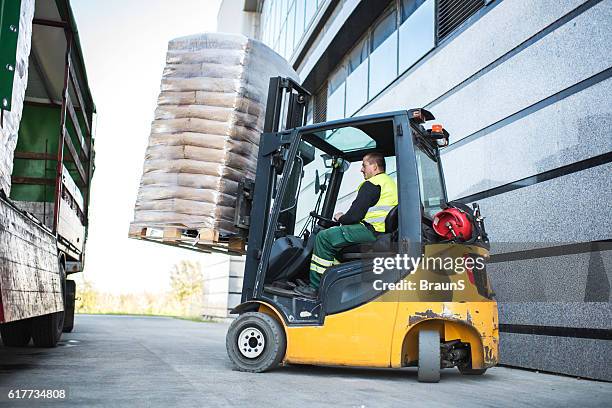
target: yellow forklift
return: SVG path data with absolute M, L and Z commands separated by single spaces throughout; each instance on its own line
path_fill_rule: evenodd
M 461 373 L 480 375 L 498 362 L 498 319 L 497 306 L 486 273 L 489 244 L 479 207 L 448 202 L 439 151 L 448 144 L 449 133 L 439 125 L 424 126 L 435 117 L 425 109 L 414 109 L 305 125 L 305 110 L 310 94 L 289 78 L 271 78 L 265 124 L 260 143 L 256 179 L 241 182 L 234 223 L 249 235 L 241 303 L 231 312 L 239 315 L 230 326 L 226 339 L 227 354 L 239 371 L 262 372 L 283 364 L 303 364 L 397 368 L 417 365 L 419 382 L 439 382 L 441 368 L 457 367 Z M 343 177 L 370 152 L 382 152 L 397 181 L 399 203 L 385 218 L 385 233 L 378 235 L 374 243 L 343 247 L 338 263 L 325 270 L 316 296 L 305 296 L 295 288 L 308 280 L 309 263 L 317 233 L 336 224 L 332 218 L 343 184 Z M 323 183 L 318 170 L 324 171 Z

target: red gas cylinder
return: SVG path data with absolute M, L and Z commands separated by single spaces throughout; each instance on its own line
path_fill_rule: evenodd
M 446 239 L 459 238 L 463 240 L 469 240 L 472 236 L 472 225 L 467 216 L 464 212 L 456 208 L 450 207 L 439 212 L 434 216 L 433 223 L 433 228 L 437 234 Z

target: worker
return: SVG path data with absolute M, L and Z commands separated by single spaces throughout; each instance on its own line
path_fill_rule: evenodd
M 341 224 L 321 231 L 316 236 L 314 248 L 310 266 L 310 286 L 298 287 L 298 292 L 305 295 L 316 295 L 323 274 L 327 268 L 338 263 L 336 256 L 342 248 L 350 245 L 374 242 L 377 234 L 385 232 L 385 219 L 387 215 L 398 203 L 397 184 L 386 172 L 384 156 L 379 153 L 369 153 L 363 157 L 361 171 L 365 180 L 357 187 L 357 195 L 350 208 L 346 213 L 339 212 L 335 214 L 333 219 Z

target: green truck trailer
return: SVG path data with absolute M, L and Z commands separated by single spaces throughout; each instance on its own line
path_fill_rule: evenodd
M 0 0 L 0 291 L 0 335 L 5 346 L 26 346 L 32 339 L 36 346 L 53 347 L 59 341 L 62 331 L 72 331 L 74 319 L 75 282 L 67 277 L 84 269 L 91 181 L 94 169 L 94 134 L 95 107 L 89 88 L 77 30 L 68 0 Z

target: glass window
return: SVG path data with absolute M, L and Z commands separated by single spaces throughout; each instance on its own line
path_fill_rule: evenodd
M 309 125 L 314 123 L 314 95 L 310 100 L 307 110 L 306 115 L 306 124 Z
M 368 89 L 367 85 L 368 75 L 368 64 L 366 63 L 361 66 L 348 77 L 346 83 L 346 117 L 352 116 L 368 102 Z
M 361 63 L 367 60 L 368 56 L 367 37 L 361 40 L 351 51 L 348 56 L 348 72 L 351 73 L 359 67 Z
M 346 116 L 351 116 L 368 102 L 368 86 L 367 86 L 369 70 L 368 62 L 366 61 L 360 65 L 357 69 L 350 74 L 346 80 Z
M 317 202 L 318 196 L 315 192 L 314 185 L 315 175 L 318 170 L 320 183 L 323 184 L 325 180 L 326 174 L 330 170 L 325 168 L 323 159 L 320 157 L 324 152 L 315 147 L 315 160 L 304 166 L 304 169 L 299 199 L 297 204 L 296 219 L 296 225 L 295 230 L 296 234 L 300 232 L 310 212 L 314 210 Z M 305 143 L 310 146 L 306 141 Z
M 395 32 L 397 24 L 396 19 L 397 19 L 396 10 L 394 9 L 389 9 L 386 13 L 376 25 L 372 31 L 371 50 L 372 52 L 378 48 L 383 42 Z
M 286 18 L 287 11 L 288 9 L 287 4 L 288 6 L 288 0 L 279 0 L 280 6 L 280 16 L 281 24 L 283 23 Z
M 263 19 L 262 28 L 262 40 L 266 45 L 270 45 L 271 44 L 270 37 L 271 39 L 270 30 L 270 17 L 269 10 L 267 10 L 264 15 L 262 12 L 262 21 Z M 264 7 L 270 7 L 265 5 L 269 3 L 264 3 Z
M 327 101 L 327 106 L 326 119 L 329 120 L 341 119 L 345 117 L 345 93 L 346 83 L 342 82 L 336 90 L 329 94 Z
M 332 74 L 329 79 L 329 84 L 328 93 L 331 94 L 342 85 L 346 78 L 346 64 L 341 64 Z
M 280 32 L 282 25 L 282 21 L 283 21 L 280 14 L 280 0 L 276 0 L 274 6 L 275 12 L 275 22 L 273 32 L 273 36 L 275 43 L 276 41 L 277 43 Z
M 286 25 L 284 25 L 281 30 L 279 42 L 279 49 L 278 53 L 282 56 L 285 57 L 286 53 L 286 49 L 287 41 L 286 42 L 287 34 L 287 29 Z
M 408 69 L 435 46 L 435 4 L 434 0 L 402 0 L 402 23 L 399 30 L 399 67 L 400 73 Z
M 369 98 L 373 98 L 397 77 L 397 37 L 396 22 L 397 14 L 395 9 L 390 9 L 376 25 L 372 31 L 370 60 L 369 77 Z
M 278 2 L 274 1 L 272 4 L 270 11 L 270 44 L 272 44 L 272 48 L 276 51 L 278 50 L 278 32 L 279 34 L 278 27 Z
M 376 142 L 369 135 L 358 128 L 349 126 L 336 129 L 319 131 L 311 134 L 326 141 L 331 145 L 344 152 L 360 150 L 367 148 L 376 148 Z
M 331 120 L 343 118 L 345 117 L 345 111 L 346 65 L 342 63 L 331 76 L 328 83 L 327 115 L 327 120 Z
M 426 0 L 401 0 L 400 23 L 402 23 L 408 19 Z
M 275 41 L 275 34 L 274 36 L 276 25 L 276 2 L 271 0 L 270 13 L 269 21 L 270 20 L 269 26 L 271 41 Z
M 294 46 L 298 45 L 304 32 L 305 26 L 305 21 L 304 23 L 305 15 L 305 4 L 306 0 L 296 0 L 296 14 L 295 33 L 295 37 Z
M 274 40 L 273 32 L 274 26 L 274 16 L 273 1 L 270 0 L 263 3 L 266 8 L 265 31 L 265 43 L 272 47 Z
M 334 212 L 341 211 L 345 212 L 350 206 L 355 197 L 355 193 L 358 187 L 364 180 L 363 174 L 361 172 L 362 161 L 356 161 L 351 163 L 348 169 L 344 174 L 340 188 L 338 198 L 338 204 L 335 208 Z M 396 175 L 395 171 L 396 167 L 396 156 L 385 157 L 386 169 L 386 173 L 396 181 Z M 345 203 L 340 203 L 345 196 L 347 199 Z
M 316 0 L 306 0 L 305 21 L 305 26 L 307 30 L 309 26 L 316 13 L 317 9 L 317 4 Z
M 286 54 L 288 58 L 292 55 L 294 47 L 295 35 L 295 25 L 296 11 L 293 3 L 289 11 L 286 24 L 287 30 L 287 47 Z
M 415 150 L 418 172 L 421 201 L 423 205 L 426 214 L 432 217 L 441 210 L 441 205 L 443 202 L 443 194 L 442 181 L 438 165 L 434 158 L 430 156 L 418 146 Z
M 368 89 L 367 85 L 368 77 L 368 44 L 366 36 L 349 54 L 347 63 L 347 67 L 349 75 L 346 80 L 346 116 L 350 116 L 368 102 Z

